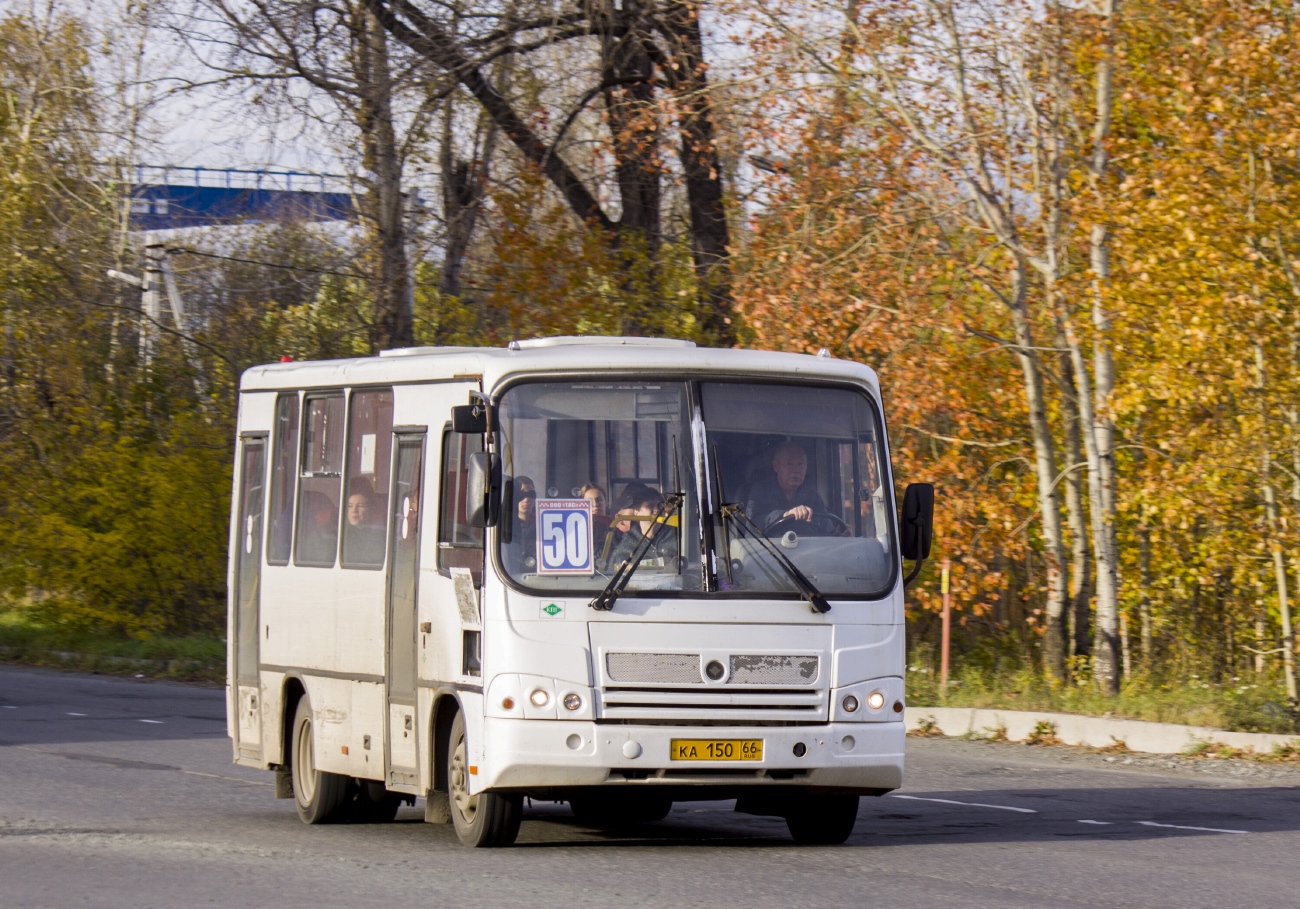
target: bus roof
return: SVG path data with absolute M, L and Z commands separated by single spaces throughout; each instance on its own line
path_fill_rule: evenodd
M 817 378 L 857 381 L 878 390 L 875 372 L 861 363 L 825 356 L 754 350 L 697 347 L 691 342 L 672 338 L 589 337 L 551 337 L 517 341 L 503 348 L 473 347 L 419 347 L 384 351 L 377 357 L 280 363 L 251 367 L 241 375 L 242 392 L 306 388 L 421 382 L 473 377 L 481 379 L 483 389 L 490 391 L 507 379 L 523 375 L 626 372 L 675 373 Z

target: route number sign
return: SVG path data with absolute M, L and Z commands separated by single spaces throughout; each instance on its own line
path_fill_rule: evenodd
M 540 499 L 536 500 L 538 536 L 538 575 L 590 575 L 594 573 L 594 530 L 593 523 L 594 503 L 588 498 L 572 499 Z

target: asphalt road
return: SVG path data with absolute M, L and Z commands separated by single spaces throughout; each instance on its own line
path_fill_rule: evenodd
M 0 907 L 384 907 L 778 907 L 825 906 L 915 907 L 1300 907 L 1300 777 L 1299 772 L 1226 768 L 1214 773 L 1114 763 L 1061 750 L 910 739 L 906 787 L 890 797 L 864 800 L 855 834 L 844 847 L 814 848 L 792 846 L 782 821 L 734 814 L 727 803 L 679 803 L 667 819 L 620 837 L 578 825 L 563 806 L 532 805 L 515 849 L 464 850 L 449 827 L 424 825 L 421 808 L 403 809 L 395 824 L 308 828 L 298 821 L 291 801 L 274 800 L 270 776 L 231 765 L 220 691 L 176 684 L 0 666 Z

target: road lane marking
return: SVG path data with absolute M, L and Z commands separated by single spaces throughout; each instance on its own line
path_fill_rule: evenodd
M 263 780 L 254 780 L 232 777 L 225 775 L 189 770 L 183 768 L 163 765 L 152 769 L 171 770 L 182 774 L 241 783 L 258 786 L 274 786 L 274 782 Z M 106 763 L 113 763 L 116 759 L 95 755 L 84 755 L 21 745 L 16 747 L 26 751 L 73 760 L 87 760 L 102 761 Z M 144 769 L 138 767 L 139 762 L 131 762 L 123 769 Z
M 253 785 L 266 786 L 274 786 L 273 782 L 261 780 L 250 780 L 209 773 L 180 769 L 179 772 L 183 774 L 215 779 L 230 781 Z
M 162 724 L 165 722 L 160 720 L 148 719 L 141 719 L 140 722 L 148 724 Z
M 1136 824 L 1153 827 L 1204 832 L 1212 832 L 1228 834 L 1246 834 L 1250 831 L 1241 830 L 1178 825 L 1158 823 L 1153 821 L 1137 821 Z
M 3 705 L 5 710 L 6 709 L 18 709 L 18 707 L 14 705 Z
M 1077 822 L 1082 824 L 1097 825 L 1114 825 L 1114 822 L 1109 822 L 1087 819 L 1079 820 Z
M 1010 811 L 1020 813 L 1039 813 L 1035 809 L 979 803 L 971 803 L 939 798 L 931 798 L 900 794 L 893 794 L 892 797 L 902 799 L 915 800 L 971 807 L 977 807 Z
M 70 712 L 65 715 L 77 717 L 84 717 L 88 715 L 84 714 L 85 713 Z

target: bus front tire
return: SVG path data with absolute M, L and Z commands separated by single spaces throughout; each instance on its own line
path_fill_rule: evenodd
M 522 816 L 522 796 L 486 792 L 470 795 L 470 770 L 466 732 L 462 713 L 457 713 L 450 731 L 447 753 L 447 788 L 451 818 L 456 833 L 463 846 L 489 848 L 510 846 L 518 835 Z
M 823 796 L 807 796 L 792 804 L 786 815 L 787 826 L 794 841 L 802 845 L 836 845 L 844 843 L 852 833 L 856 822 L 859 804 L 859 795 L 827 795 Z
M 298 703 L 295 714 L 292 739 L 291 772 L 295 805 L 300 819 L 307 824 L 333 823 L 343 820 L 350 796 L 351 778 L 317 769 L 314 758 L 314 729 L 312 713 L 308 697 L 304 694 Z

